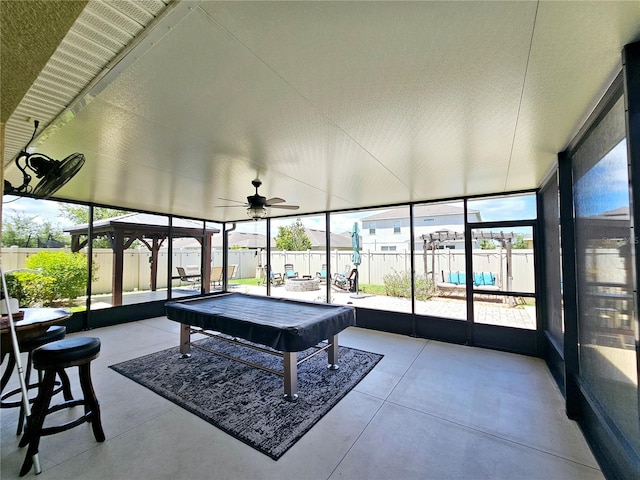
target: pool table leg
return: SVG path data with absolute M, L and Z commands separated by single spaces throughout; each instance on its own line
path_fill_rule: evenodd
M 328 364 L 327 368 L 331 370 L 339 370 L 338 359 L 338 336 L 337 334 L 329 338 L 328 359 Z
M 190 325 L 186 324 L 180 324 L 180 348 L 181 358 L 189 358 L 191 355 L 190 350 L 191 352 L 190 341 Z
M 297 383 L 297 352 L 283 352 L 284 370 L 284 397 L 287 401 L 294 402 L 298 399 L 297 391 L 298 388 Z

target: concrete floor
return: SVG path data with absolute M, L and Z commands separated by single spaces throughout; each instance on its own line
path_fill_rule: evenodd
M 201 419 L 108 368 L 112 364 L 177 345 L 178 325 L 162 317 L 75 334 L 101 338 L 102 355 L 92 363 L 94 386 L 101 405 L 106 442 L 96 444 L 88 424 L 42 439 L 40 450 L 41 479 L 369 479 L 593 479 L 604 478 L 577 425 L 565 416 L 563 399 L 542 359 L 383 333 L 351 327 L 340 335 L 340 344 L 385 354 L 373 371 L 277 462 L 208 424 Z M 1 410 L 1 479 L 16 478 L 26 449 L 19 449 L 15 432 L 18 409 Z M 77 384 L 77 372 L 69 371 L 73 384 Z

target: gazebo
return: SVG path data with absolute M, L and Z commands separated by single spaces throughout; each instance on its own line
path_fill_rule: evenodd
M 122 305 L 124 251 L 131 246 L 134 241 L 138 240 L 151 251 L 150 266 L 150 287 L 152 292 L 157 290 L 157 274 L 158 252 L 171 231 L 172 238 L 192 238 L 198 241 L 204 248 L 204 266 L 202 274 L 202 283 L 207 293 L 210 287 L 212 235 L 221 231 L 216 228 L 203 228 L 202 222 L 185 219 L 173 218 L 170 228 L 169 223 L 169 218 L 165 216 L 142 213 L 133 213 L 96 221 L 92 223 L 91 234 L 93 238 L 102 237 L 108 237 L 113 253 L 112 305 Z M 78 252 L 87 245 L 89 237 L 89 224 L 80 224 L 65 229 L 72 237 L 72 252 Z

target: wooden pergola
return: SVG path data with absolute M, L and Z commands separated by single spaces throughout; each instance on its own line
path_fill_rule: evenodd
M 427 251 L 432 249 L 432 262 L 431 271 L 433 284 L 436 285 L 435 270 L 435 256 L 434 252 L 443 244 L 451 242 L 464 240 L 465 237 L 463 233 L 445 229 L 422 235 L 425 268 L 425 272 L 428 272 L 427 263 Z M 512 251 L 513 241 L 517 240 L 518 234 L 513 232 L 473 231 L 472 236 L 473 241 L 486 239 L 498 241 L 506 252 L 506 263 L 507 273 L 506 271 L 507 290 L 511 290 L 511 285 L 512 275 L 511 271 L 512 261 Z
M 158 252 L 171 232 L 171 238 L 192 238 L 196 240 L 203 246 L 204 258 L 202 276 L 202 284 L 207 293 L 210 288 L 212 235 L 221 231 L 215 228 L 203 228 L 203 222 L 184 219 L 173 219 L 170 229 L 169 224 L 169 218 L 164 216 L 140 213 L 133 213 L 94 222 L 92 226 L 92 238 L 105 237 L 109 239 L 113 254 L 112 297 L 112 305 L 122 305 L 124 257 L 124 253 L 137 239 L 151 251 L 150 266 L 150 285 L 151 291 L 157 291 Z M 88 244 L 89 228 L 88 224 L 81 224 L 64 229 L 72 236 L 72 252 L 78 252 Z

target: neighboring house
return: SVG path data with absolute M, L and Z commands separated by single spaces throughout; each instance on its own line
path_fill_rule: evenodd
M 338 234 L 334 233 L 330 233 L 330 246 L 331 250 L 351 250 L 352 248 L 351 232 L 345 232 Z M 324 250 L 326 245 L 326 232 L 323 230 L 311 229 L 305 227 L 305 231 L 310 240 L 312 245 L 311 250 Z
M 255 233 L 236 231 L 229 232 L 229 248 L 244 248 L 249 249 L 266 248 L 265 236 L 259 233 Z M 351 232 L 345 232 L 340 234 L 330 233 L 331 250 L 348 250 L 352 249 Z M 326 232 L 323 230 L 305 228 L 306 233 L 311 242 L 311 250 L 324 250 L 326 245 Z M 213 236 L 212 246 L 217 249 L 222 249 L 222 235 Z M 271 248 L 275 250 L 275 237 L 271 239 Z
M 266 248 L 266 244 L 265 235 L 257 233 L 236 231 L 231 231 L 228 235 L 228 247 L 231 249 L 249 249 Z M 213 237 L 212 245 L 214 249 L 222 249 L 223 243 L 222 235 L 218 235 Z
M 376 213 L 361 220 L 362 250 L 381 251 L 404 251 L 410 249 L 409 240 L 409 223 L 408 208 L 400 207 Z M 443 204 L 435 204 L 433 205 L 419 205 L 414 207 L 414 234 L 416 238 L 416 249 L 422 249 L 422 242 L 421 235 L 433 233 L 437 231 L 464 232 L 464 208 L 455 205 Z M 474 222 L 481 222 L 481 216 L 478 210 L 468 209 L 468 220 Z M 464 248 L 464 240 L 458 240 L 445 243 L 444 248 Z

